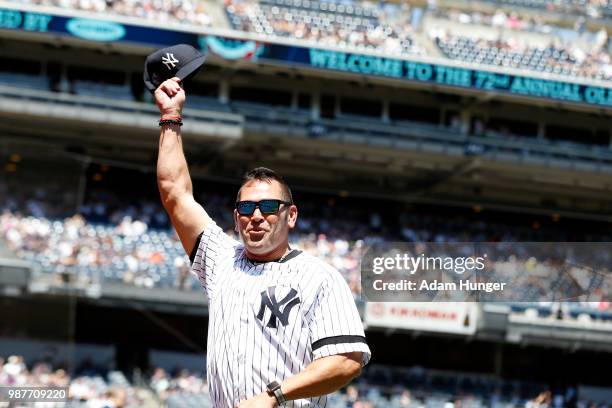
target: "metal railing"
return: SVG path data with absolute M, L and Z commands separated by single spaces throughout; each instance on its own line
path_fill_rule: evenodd
M 556 142 L 543 139 L 514 136 L 503 136 L 490 132 L 483 136 L 466 135 L 445 126 L 407 121 L 386 122 L 366 117 L 340 117 L 333 119 L 311 119 L 309 111 L 254 103 L 236 102 L 224 104 L 213 98 L 195 96 L 195 107 L 185 109 L 185 117 L 205 125 L 224 125 L 237 126 L 241 129 L 290 137 L 297 137 L 409 150 L 428 151 L 443 154 L 473 156 L 552 166 L 601 172 L 612 172 L 612 152 L 611 148 L 567 142 Z M 0 85 L 0 110 L 15 110 L 15 102 L 33 102 L 49 104 L 56 111 L 59 106 L 70 108 L 71 116 L 82 112 L 81 108 L 91 108 L 103 113 L 116 113 L 146 116 L 147 122 L 158 116 L 156 107 L 147 103 L 62 93 Z

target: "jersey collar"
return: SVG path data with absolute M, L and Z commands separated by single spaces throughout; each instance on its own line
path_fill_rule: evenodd
M 246 248 L 244 252 L 244 257 L 251 263 L 255 265 L 257 265 L 269 263 L 284 263 L 298 256 L 302 253 L 302 251 L 297 249 L 290 249 L 290 251 L 278 259 L 269 261 L 257 261 L 249 259 L 246 254 Z

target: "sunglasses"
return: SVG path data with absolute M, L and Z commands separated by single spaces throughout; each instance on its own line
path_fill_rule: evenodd
M 253 214 L 256 208 L 259 208 L 262 214 L 268 215 L 277 213 L 279 211 L 281 204 L 290 205 L 293 204 L 288 201 L 284 201 L 276 199 L 265 199 L 257 202 L 255 201 L 240 201 L 236 202 L 236 209 L 239 214 L 243 216 L 249 216 Z

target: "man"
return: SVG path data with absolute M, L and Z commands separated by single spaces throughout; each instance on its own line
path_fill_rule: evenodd
M 238 242 L 224 233 L 194 199 L 186 160 L 183 152 L 180 128 L 185 94 L 179 79 L 175 77 L 162 83 L 154 93 L 161 115 L 161 130 L 157 171 L 158 184 L 163 203 L 209 299 L 209 323 L 207 357 L 207 371 L 211 398 L 214 407 L 264 408 L 280 406 L 322 407 L 326 405 L 326 395 L 344 386 L 357 376 L 370 357 L 361 322 L 348 285 L 336 270 L 316 258 L 289 247 L 288 237 L 297 222 L 298 210 L 293 203 L 290 189 L 281 177 L 269 169 L 259 168 L 248 173 L 238 193 L 234 217 L 236 230 L 244 243 Z

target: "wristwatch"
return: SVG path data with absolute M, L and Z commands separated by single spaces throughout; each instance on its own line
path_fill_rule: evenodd
M 267 390 L 269 394 L 273 395 L 276 399 L 280 407 L 281 406 L 286 402 L 286 400 L 284 394 L 282 393 L 281 386 L 277 381 L 273 381 L 267 385 Z

